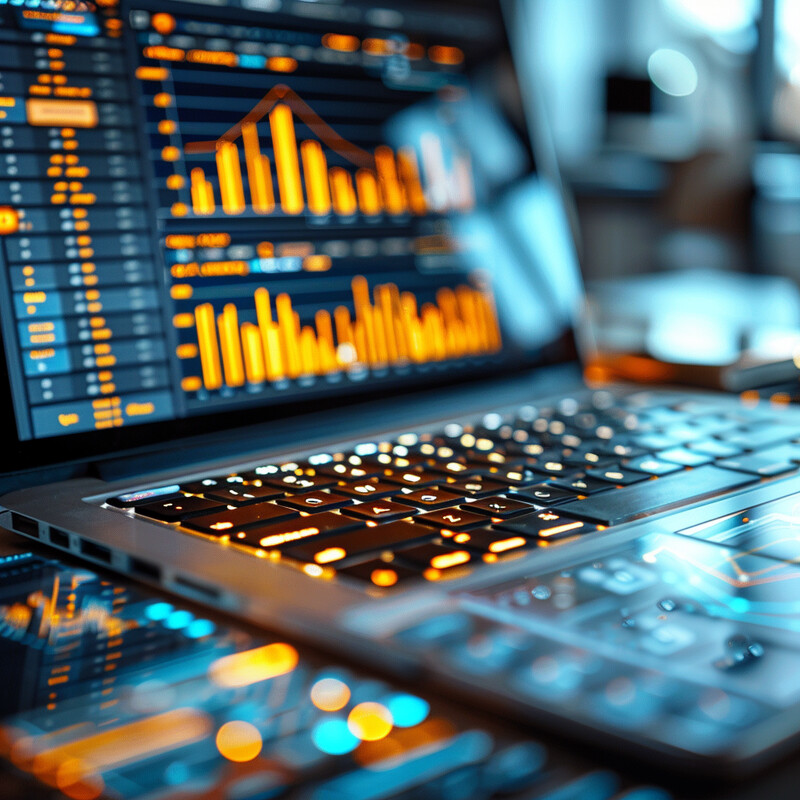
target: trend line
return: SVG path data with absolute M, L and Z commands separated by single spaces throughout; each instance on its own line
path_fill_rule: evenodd
M 375 160 L 372 154 L 347 140 L 338 133 L 327 123 L 298 95 L 289 87 L 284 84 L 278 84 L 269 90 L 248 114 L 217 139 L 187 143 L 183 148 L 185 154 L 214 153 L 222 144 L 232 142 L 241 137 L 243 124 L 251 123 L 256 124 L 265 118 L 275 106 L 282 102 L 289 107 L 298 118 L 332 149 L 356 166 L 374 168 Z

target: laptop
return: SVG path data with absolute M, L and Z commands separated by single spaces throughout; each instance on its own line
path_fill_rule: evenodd
M 583 297 L 575 248 L 524 41 L 531 4 L 502 8 L 495 2 L 304 2 L 299 0 L 85 3 L 22 0 L 0 7 L 0 223 L 3 465 L 2 526 L 56 549 L 410 679 L 445 689 L 477 705 L 695 772 L 734 774 L 755 768 L 789 747 L 798 728 L 796 510 L 800 417 L 793 407 L 685 391 L 583 385 L 573 327 Z M 506 31 L 521 40 L 513 61 Z

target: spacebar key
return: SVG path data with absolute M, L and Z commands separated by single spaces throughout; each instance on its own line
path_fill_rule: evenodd
M 584 518 L 597 523 L 609 525 L 616 524 L 642 516 L 655 511 L 689 504 L 698 500 L 756 482 L 758 478 L 754 476 L 721 469 L 711 465 L 707 465 L 612 491 L 595 495 L 560 505 L 558 511 L 564 515 Z

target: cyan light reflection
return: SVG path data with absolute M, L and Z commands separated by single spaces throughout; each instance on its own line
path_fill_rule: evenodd
M 312 731 L 312 739 L 316 747 L 321 751 L 329 755 L 343 755 L 353 751 L 359 745 L 359 740 L 349 729 L 346 721 L 338 718 L 328 718 L 319 722 Z
M 427 718 L 430 712 L 430 706 L 424 699 L 408 694 L 397 694 L 388 698 L 384 703 L 392 716 L 395 726 L 402 728 L 408 728 L 419 724 Z

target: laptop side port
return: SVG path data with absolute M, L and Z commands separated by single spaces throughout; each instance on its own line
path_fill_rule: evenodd
M 33 519 L 13 511 L 11 515 L 12 528 L 16 531 L 22 534 L 38 538 L 39 536 L 39 525 L 37 521 Z
M 111 550 L 108 548 L 89 541 L 80 539 L 80 550 L 81 554 L 93 559 L 107 564 L 111 563 L 112 557 Z
M 49 530 L 49 538 L 52 545 L 65 549 L 70 549 L 70 537 L 66 532 L 56 528 L 52 527 Z
M 174 578 L 174 583 L 180 590 L 184 590 L 195 595 L 198 599 L 206 601 L 217 601 L 221 599 L 221 593 L 216 589 L 200 583 L 194 580 L 178 574 Z
M 162 577 L 162 573 L 161 568 L 157 565 L 147 561 L 130 556 L 129 563 L 129 569 L 132 575 L 149 581 L 160 582 Z

